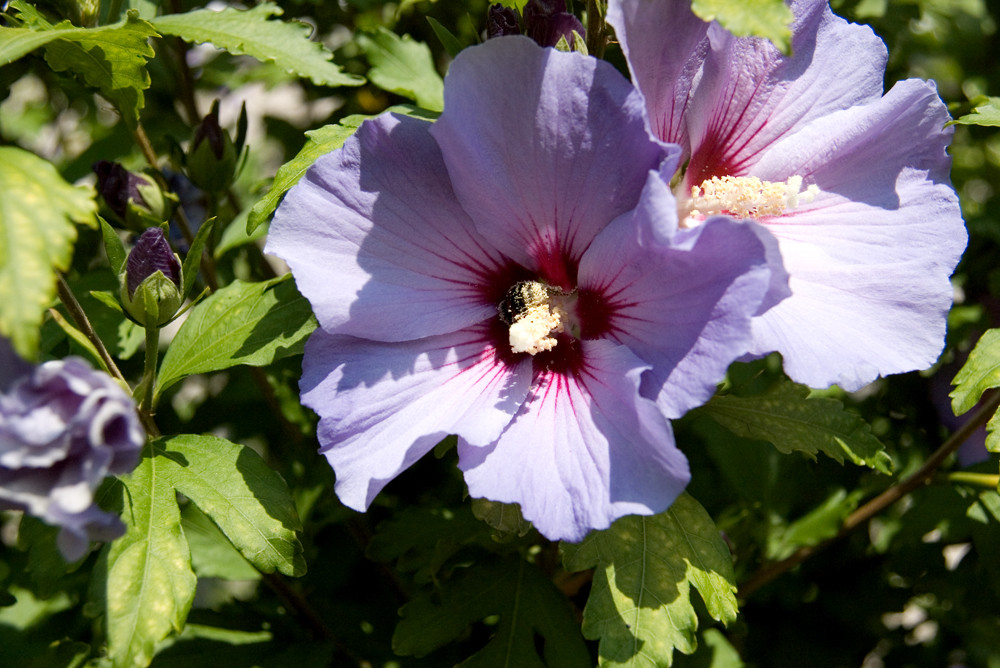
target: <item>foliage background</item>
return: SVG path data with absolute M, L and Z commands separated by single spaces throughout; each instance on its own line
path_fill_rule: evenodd
M 149 168 L 136 133 L 137 119 L 160 166 L 179 174 L 192 128 L 219 98 L 223 128 L 235 133 L 241 103 L 250 117 L 245 161 L 229 191 L 206 197 L 175 185 L 192 224 L 216 217 L 209 244 L 217 285 L 230 291 L 210 298 L 244 309 L 263 293 L 273 300 L 229 320 L 202 308 L 203 337 L 169 327 L 161 337 L 161 392 L 155 418 L 163 438 L 145 461 L 177 452 L 205 465 L 210 484 L 194 487 L 184 474 L 156 493 L 145 545 L 156 562 L 157 530 L 178 531 L 197 581 L 192 601 L 173 588 L 169 602 L 174 618 L 122 641 L 112 600 L 118 582 L 109 568 L 125 542 L 67 566 L 53 547 L 53 530 L 32 519 L 5 513 L 0 550 L 0 647 L 9 666 L 105 665 L 202 666 L 357 665 L 361 666 L 630 665 L 1000 666 L 1000 496 L 996 491 L 997 455 L 985 453 L 982 428 L 929 481 L 814 555 L 809 549 L 836 535 L 854 510 L 921 467 L 958 426 L 948 397 L 951 381 L 980 337 L 1000 319 L 1000 198 L 996 194 L 1000 156 L 996 105 L 978 97 L 1000 93 L 1000 56 L 996 32 L 1000 7 L 980 0 L 833 0 L 836 13 L 871 25 L 890 48 L 886 85 L 905 77 L 933 78 L 957 118 L 979 104 L 987 121 L 956 125 L 953 175 L 970 233 L 969 249 L 955 276 L 956 294 L 947 348 L 936 368 L 882 380 L 852 396 L 833 390 L 799 397 L 782 378 L 778 359 L 732 367 L 727 396 L 677 422 L 678 441 L 696 472 L 687 497 L 672 510 L 678 525 L 703 526 L 698 502 L 722 532 L 735 569 L 719 583 L 686 574 L 665 524 L 615 527 L 620 550 L 631 531 L 649 531 L 666 565 L 655 581 L 689 618 L 657 627 L 667 646 L 623 657 L 614 630 L 594 630 L 607 582 L 589 543 L 579 547 L 553 545 L 519 522 L 515 510 L 468 501 L 449 440 L 389 485 L 364 516 L 342 507 L 333 494 L 333 473 L 316 452 L 313 417 L 296 401 L 301 344 L 311 325 L 307 307 L 260 249 L 273 197 L 267 189 L 344 139 L 365 116 L 402 104 L 440 110 L 440 78 L 455 50 L 481 40 L 486 1 L 286 0 L 258 7 L 262 36 L 302 47 L 310 31 L 278 32 L 302 20 L 333 55 L 334 69 L 289 68 L 242 42 L 222 50 L 173 37 L 153 17 L 197 11 L 197 2 L 134 0 L 122 3 L 50 0 L 9 5 L 5 25 L 17 28 L 33 7 L 53 25 L 64 19 L 93 31 L 133 9 L 163 37 L 121 43 L 135 61 L 125 93 L 110 92 L 59 60 L 57 47 L 39 47 L 0 63 L 0 149 L 21 148 L 51 163 L 66 182 L 93 184 L 92 162 L 112 159 L 137 170 Z M 733 401 L 787 393 L 790 407 L 807 400 L 843 423 L 836 432 L 861 434 L 850 445 L 878 440 L 868 458 L 890 473 L 808 454 L 810 435 L 791 437 L 790 454 L 724 423 Z M 53 260 L 130 383 L 143 375 L 143 332 L 90 293 L 118 290 L 91 210 L 53 214 L 76 221 L 71 261 Z M 270 565 L 246 557 L 253 538 L 220 521 L 212 490 L 231 500 L 245 484 L 283 539 Z M 58 321 L 72 318 L 64 302 L 43 291 L 35 296 L 47 305 L 36 351 L 40 359 L 92 353 Z M 3 310 L 23 299 L 28 283 L 8 280 L 23 250 L 13 235 L 0 246 Z M 739 616 L 711 593 L 728 592 L 728 577 L 739 586 Z M 795 554 L 803 563 L 769 580 L 767 566 Z M 642 623 L 664 624 L 662 607 L 635 612 Z M 101 502 L 122 504 L 121 483 L 109 483 Z M 995 344 L 978 362 L 983 373 L 1000 363 Z M 605 57 L 627 73 L 620 51 L 612 43 Z M 122 602 L 126 616 L 141 602 L 141 591 Z M 28 202 L 26 192 L 7 189 L 3 200 Z M 189 244 L 175 228 L 173 240 L 183 255 Z M 140 570 L 125 570 L 120 582 L 138 582 Z M 16 212 L 3 219 L 4 231 L 16 230 Z M 0 54 L 13 44 L 1 35 Z

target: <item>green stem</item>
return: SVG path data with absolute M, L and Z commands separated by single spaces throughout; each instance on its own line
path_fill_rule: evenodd
M 589 55 L 599 59 L 603 57 L 607 42 L 606 25 L 604 19 L 604 15 L 603 8 L 599 6 L 601 0 L 587 0 L 587 14 L 586 39 Z
M 152 416 L 152 400 L 154 393 L 155 378 L 158 359 L 159 337 L 160 327 L 155 325 L 145 326 L 145 340 L 146 344 L 142 385 L 144 389 L 140 407 L 142 413 Z
M 983 403 L 963 425 L 950 436 L 940 448 L 931 455 L 920 469 L 865 504 L 846 518 L 836 536 L 814 546 L 804 546 L 785 559 L 764 566 L 745 581 L 739 588 L 737 595 L 740 599 L 745 599 L 755 591 L 790 569 L 841 540 L 880 512 L 933 479 L 938 469 L 952 453 L 995 414 L 1000 406 L 1000 390 L 993 389 L 983 395 Z
M 940 475 L 936 478 L 944 482 L 954 484 L 963 484 L 990 489 L 997 489 L 1000 485 L 1000 475 L 960 471 Z

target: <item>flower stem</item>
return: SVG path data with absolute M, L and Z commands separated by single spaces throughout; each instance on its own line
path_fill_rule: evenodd
M 943 482 L 954 484 L 963 484 L 990 489 L 996 489 L 1000 484 L 1000 475 L 975 473 L 973 472 L 960 471 L 939 475 L 937 478 Z
M 127 383 L 104 344 L 93 328 L 87 316 L 63 276 L 59 273 L 57 284 L 58 295 L 77 327 L 96 348 L 101 359 L 113 377 L 123 383 Z
M 145 329 L 145 341 L 146 345 L 145 352 L 143 377 L 141 384 L 144 390 L 140 406 L 140 412 L 152 416 L 152 400 L 154 392 L 155 378 L 158 359 L 159 337 L 160 327 L 155 325 L 147 325 Z
M 602 58 L 607 44 L 607 34 L 604 13 L 606 6 L 599 6 L 602 0 L 587 0 L 587 24 L 586 29 L 587 33 L 586 38 L 588 53 L 598 59 Z
M 785 559 L 764 566 L 745 581 L 739 588 L 737 595 L 739 599 L 745 599 L 758 589 L 770 582 L 780 575 L 841 540 L 856 528 L 911 492 L 931 481 L 940 465 L 979 427 L 992 417 L 1000 406 L 1000 390 L 993 389 L 984 394 L 984 401 L 978 410 L 931 455 L 920 469 L 865 504 L 847 517 L 836 535 L 817 545 L 802 547 Z

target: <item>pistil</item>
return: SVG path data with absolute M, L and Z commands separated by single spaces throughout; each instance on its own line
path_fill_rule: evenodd
M 711 215 L 724 214 L 743 219 L 759 219 L 781 215 L 803 204 L 810 203 L 820 191 L 815 183 L 802 190 L 803 177 L 795 175 L 783 182 L 772 182 L 749 176 L 735 176 L 713 177 L 690 189 L 690 196 L 681 206 L 682 227 L 693 227 Z

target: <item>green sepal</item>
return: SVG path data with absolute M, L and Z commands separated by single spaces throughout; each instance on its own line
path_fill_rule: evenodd
M 214 228 L 215 218 L 213 217 L 204 222 L 196 234 L 182 263 L 181 275 L 182 279 L 181 295 L 186 298 L 190 293 L 198 273 L 204 248 Z
M 127 257 L 123 242 L 116 232 L 104 218 L 98 215 L 97 217 L 101 227 L 102 236 L 106 253 L 112 270 L 116 275 L 120 275 L 123 271 Z

